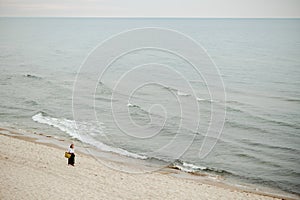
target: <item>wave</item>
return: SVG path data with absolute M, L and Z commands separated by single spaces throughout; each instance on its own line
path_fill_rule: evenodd
M 145 110 L 138 105 L 130 103 L 128 103 L 127 106 L 128 107 L 135 111 L 135 112 L 130 114 L 134 115 L 147 117 L 151 115 L 154 115 L 154 114 L 149 112 Z M 155 113 L 156 116 L 160 116 L 158 115 L 156 115 Z
M 150 115 L 158 117 L 164 117 L 162 116 L 161 115 L 150 112 L 144 109 L 140 106 L 135 104 L 129 103 L 128 102 L 127 107 L 129 107 L 134 109 L 139 112 L 132 113 L 130 114 L 137 115 L 147 117 L 151 116 Z
M 134 104 L 128 103 L 127 106 L 130 107 L 140 108 L 140 106 Z
M 117 100 L 110 98 L 101 97 L 97 97 L 94 99 L 104 102 L 117 102 Z
M 35 79 L 43 79 L 40 77 L 35 75 L 29 74 L 25 74 L 24 77 Z
M 35 101 L 33 100 L 32 100 L 27 100 L 23 103 L 30 105 L 31 106 L 35 106 L 39 104 Z
M 44 124 L 46 124 L 59 129 L 60 130 L 66 133 L 73 138 L 77 139 L 82 142 L 92 145 L 103 151 L 116 153 L 125 156 L 140 159 L 147 159 L 147 157 L 146 156 L 133 153 L 117 147 L 113 147 L 96 140 L 93 137 L 89 136 L 92 135 L 103 135 L 104 133 L 104 128 L 105 128 L 103 124 L 97 125 L 92 123 L 84 122 L 76 122 L 73 120 L 71 120 L 63 118 L 57 118 L 46 116 L 45 117 L 45 113 L 40 112 L 33 116 L 32 115 L 32 120 L 39 123 Z M 90 134 L 88 135 L 86 134 L 78 134 L 78 132 L 82 132 Z
M 190 96 L 192 95 L 179 91 L 177 91 L 177 95 L 180 96 Z
M 288 181 L 284 181 L 282 180 L 278 181 L 274 181 L 262 178 L 255 176 L 246 176 L 229 172 L 229 171 L 209 167 L 199 166 L 179 160 L 177 160 L 169 166 L 170 168 L 179 170 L 188 173 L 195 175 L 198 175 L 202 176 L 207 174 L 202 174 L 206 172 L 207 172 L 209 176 L 213 175 L 228 176 L 237 178 L 245 181 L 246 180 L 251 182 L 249 183 L 261 184 L 281 189 L 284 191 L 290 192 L 293 194 L 299 194 L 298 190 L 294 186 L 290 186 Z M 299 176 L 299 172 L 293 171 L 288 175 L 292 174 L 296 176 L 296 177 Z
M 260 116 L 255 116 L 255 117 L 267 122 L 270 122 L 276 124 L 280 126 L 285 126 L 290 127 L 296 129 L 300 129 L 300 126 L 296 124 L 294 124 L 287 122 L 277 120 L 269 118 L 267 118 Z
M 294 152 L 292 153 L 300 154 L 300 150 L 298 149 L 292 148 L 292 147 L 276 146 L 268 144 L 250 141 L 249 139 L 244 139 L 240 141 L 246 144 L 250 145 L 257 148 L 257 147 L 273 149 L 274 150 L 282 150 L 290 153 Z
M 295 102 L 300 103 L 300 99 L 293 99 L 289 98 L 291 99 L 284 99 L 287 101 L 291 102 Z
M 229 112 L 244 113 L 249 115 L 247 112 L 242 109 L 236 108 L 238 107 L 228 106 L 228 103 L 226 106 L 226 110 Z
M 291 123 L 283 121 L 281 121 L 274 119 L 268 118 L 261 116 L 257 115 L 249 114 L 251 117 L 262 120 L 263 121 L 275 124 L 279 126 L 284 126 L 296 129 L 300 129 L 300 126 L 296 124 Z
M 233 173 L 227 172 L 229 171 L 213 168 L 209 167 L 199 166 L 189 163 L 179 160 L 177 160 L 169 166 L 171 168 L 180 170 L 185 172 L 190 173 L 196 174 L 200 172 L 208 172 L 220 175 L 228 175 Z
M 107 95 L 112 95 L 112 89 L 110 88 L 102 82 L 100 81 L 98 84 L 97 89 L 97 93 Z
M 208 102 L 213 103 L 214 102 L 218 102 L 218 101 L 210 99 L 204 99 L 197 97 L 196 96 L 196 100 L 199 101 Z
M 193 96 L 194 97 L 193 95 L 186 93 L 182 91 L 179 91 L 178 89 L 170 87 L 164 86 L 162 88 L 172 92 L 177 92 L 175 93 L 179 96 L 184 96 L 189 97 Z M 209 99 L 204 99 L 197 97 L 196 96 L 196 100 L 199 101 L 210 102 L 210 103 L 214 102 L 215 103 L 220 101 Z
M 162 86 L 162 88 L 172 92 L 177 92 L 175 93 L 179 96 L 191 96 L 191 95 L 186 93 L 182 91 L 179 91 L 178 89 L 167 86 Z
M 200 171 L 203 171 L 207 169 L 207 167 L 193 165 L 193 164 L 188 163 L 180 161 L 177 161 L 170 166 L 173 168 L 178 169 L 185 172 L 192 173 Z
M 230 104 L 232 104 L 240 106 L 246 106 L 244 105 L 249 106 L 251 105 L 244 103 L 246 102 L 242 102 L 235 100 L 228 100 L 226 101 L 227 105 Z
M 234 155 L 240 158 L 245 158 L 243 159 L 251 160 L 251 162 L 253 162 L 264 165 L 265 167 L 265 165 L 269 166 L 273 168 L 282 169 L 282 166 L 278 164 L 275 162 L 269 161 L 258 157 L 253 155 L 251 155 L 247 153 L 238 153 L 234 154 Z
M 17 111 L 18 111 L 18 115 L 20 115 L 19 112 L 21 110 L 31 112 L 35 109 L 33 109 L 30 107 L 18 106 L 15 104 L 11 106 L 9 105 L 0 105 L 1 109 L 2 108 L 8 109 L 6 111 L 10 110 Z
M 62 118 L 56 118 L 48 116 L 45 112 L 40 112 L 32 116 L 32 120 L 39 123 L 48 125 L 57 128 L 62 131 L 66 133 L 73 138 L 85 143 L 93 146 L 103 151 L 117 153 L 117 154 L 142 160 L 151 159 L 160 160 L 157 158 L 148 158 L 147 156 L 134 153 L 128 151 L 117 147 L 113 147 L 105 144 L 95 139 L 90 136 L 103 135 L 105 126 L 101 123 L 100 126 L 96 126 L 95 124 L 86 122 L 76 122 L 73 120 Z M 223 170 L 201 166 L 199 166 L 179 160 L 174 161 L 169 167 L 180 170 L 185 172 L 190 173 L 196 174 L 204 171 L 209 172 L 220 174 L 231 174 Z M 78 134 L 78 132 L 83 132 L 89 134 Z M 167 162 L 165 159 L 161 161 Z
M 193 97 L 191 96 L 196 97 L 191 94 L 186 93 L 182 91 L 179 91 L 178 89 L 170 87 L 163 86 L 163 88 L 168 90 L 172 92 L 176 92 L 177 95 L 180 96 Z M 204 99 L 197 97 L 196 98 L 197 101 L 212 102 L 219 102 L 216 100 L 208 99 Z
M 300 103 L 300 99 L 295 98 L 291 97 L 281 96 L 271 96 L 268 98 L 274 99 L 278 99 L 284 101 L 291 102 Z
M 300 127 L 299 125 L 287 122 L 274 119 L 269 118 L 255 114 L 252 113 L 248 111 L 246 111 L 242 109 L 231 106 L 226 105 L 226 110 L 230 112 L 242 113 L 255 120 L 260 120 L 268 123 L 272 123 L 281 126 L 285 126 L 290 127 L 296 129 L 300 129 Z
M 228 125 L 234 128 L 238 128 L 246 130 L 251 130 L 255 131 L 259 133 L 267 133 L 271 134 L 272 133 L 264 129 L 258 127 L 258 126 L 256 127 L 248 125 L 244 123 L 243 124 L 241 123 L 231 121 L 227 121 L 226 120 L 225 125 Z
M 162 88 L 172 92 L 176 91 L 175 92 L 179 91 L 175 88 L 174 88 L 167 86 L 162 86 Z

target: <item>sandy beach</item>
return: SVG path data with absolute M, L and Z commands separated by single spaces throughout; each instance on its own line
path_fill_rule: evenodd
M 102 165 L 92 157 L 81 153 L 76 153 L 76 167 L 67 166 L 67 161 L 63 156 L 64 150 L 47 145 L 37 143 L 33 140 L 25 140 L 20 137 L 14 137 L 0 134 L 0 143 L 0 199 L 101 199 L 202 199 L 279 199 L 275 197 L 240 191 L 230 188 L 219 187 L 214 185 L 205 184 L 198 181 L 177 178 L 169 175 L 156 172 L 141 174 L 132 174 L 116 171 Z
M 74 0 L 70 1 L 32 0 L 0 0 L 0 189 L 0 200 L 68 200 L 72 199 L 131 200 L 300 200 L 300 55 L 300 0 L 236 1 L 157 0 L 149 1 Z

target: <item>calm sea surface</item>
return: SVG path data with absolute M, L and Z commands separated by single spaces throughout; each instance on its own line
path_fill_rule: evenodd
M 239 179 L 251 183 L 264 185 L 299 194 L 300 184 L 300 36 L 300 19 L 276 19 L 272 20 L 258 19 L 110 19 L 84 18 L 0 18 L 0 126 L 18 128 L 26 130 L 43 132 L 62 137 L 72 137 L 106 151 L 111 151 L 138 159 L 156 159 L 172 163 L 187 171 L 205 171 Z M 158 27 L 175 30 L 187 35 L 202 45 L 218 67 L 226 92 L 226 116 L 223 131 L 213 150 L 204 158 L 199 158 L 199 151 L 210 122 L 213 104 L 218 112 L 223 110 L 220 106 L 225 101 L 218 99 L 211 99 L 206 85 L 184 61 L 168 52 L 148 49 L 132 52 L 113 63 L 99 82 L 95 83 L 95 93 L 93 106 L 88 96 L 80 96 L 80 120 L 73 120 L 72 99 L 74 81 L 79 68 L 87 56 L 95 47 L 108 38 L 123 31 L 143 27 Z M 129 89 L 129 85 L 136 84 L 138 88 L 131 94 L 119 91 L 114 95 L 113 83 L 137 64 L 160 63 L 179 72 L 184 80 L 188 80 L 196 92 L 192 94 L 181 85 L 181 81 L 161 68 L 152 66 L 147 70 L 137 72 L 138 76 L 121 82 L 122 87 Z M 182 155 L 174 160 L 173 152 L 155 151 L 165 146 L 179 133 L 181 142 L 176 143 L 175 147 L 182 148 L 192 136 L 193 142 Z M 153 76 L 157 80 L 168 80 L 164 85 L 156 84 L 141 85 L 141 80 L 146 80 Z M 200 121 L 198 130 L 192 129 L 188 124 L 194 120 L 195 112 L 200 112 Z M 83 72 L 83 83 L 88 83 L 90 77 L 97 73 L 97 69 Z M 138 136 L 134 127 L 148 127 L 144 130 L 157 134 L 145 138 L 141 130 Z M 222 89 L 213 84 L 209 89 L 221 93 Z M 191 102 L 197 102 L 199 110 L 193 110 Z M 92 107 L 95 113 L 84 112 Z M 187 122 L 184 127 L 179 127 L 182 121 Z M 97 120 L 92 120 L 96 112 Z M 179 106 L 178 98 L 182 100 Z M 181 108 L 185 109 L 183 116 Z

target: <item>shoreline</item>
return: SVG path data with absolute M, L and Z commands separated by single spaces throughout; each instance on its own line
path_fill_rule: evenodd
M 144 169 L 139 166 L 137 159 L 128 159 L 130 162 L 124 162 L 123 157 L 125 156 L 116 155 L 112 160 L 111 157 L 115 153 L 107 152 L 102 152 L 102 156 L 95 158 L 91 153 L 91 149 L 87 150 L 86 147 L 81 147 L 77 144 L 76 148 L 78 163 L 79 166 L 75 166 L 76 170 L 80 170 L 82 166 L 81 159 L 88 160 L 88 162 L 93 162 L 94 167 L 103 170 L 107 170 L 114 175 L 119 174 L 135 179 L 133 182 L 149 176 L 159 177 L 166 181 L 186 183 L 184 186 L 188 188 L 198 186 L 196 189 L 213 188 L 213 189 L 222 193 L 221 197 L 225 199 L 237 199 L 241 198 L 258 199 L 300 199 L 297 195 L 290 194 L 284 195 L 273 194 L 265 191 L 260 191 L 250 190 L 250 188 L 242 188 L 224 183 L 222 180 L 213 180 L 205 174 L 195 174 L 183 172 L 169 166 L 151 172 L 134 174 L 130 173 L 125 173 L 127 169 L 142 170 Z M 4 138 L 10 138 L 7 140 L 16 140 L 12 143 L 22 143 L 28 147 L 29 143 L 40 146 L 37 148 L 32 150 L 28 156 L 31 160 L 37 153 L 40 148 L 48 148 L 53 151 L 60 152 L 60 155 L 66 164 L 66 159 L 63 158 L 63 154 L 71 141 L 54 137 L 41 133 L 29 133 L 25 134 L 18 131 L 5 128 L 0 128 L 0 134 L 1 142 L 3 143 Z M 6 184 L 4 180 L 0 191 L 0 197 L 3 196 L 3 190 Z M 120 165 L 124 172 L 121 172 L 116 169 L 112 169 L 111 166 L 117 166 L 120 170 Z M 6 161 L 13 155 L 4 155 L 5 158 L 0 159 Z M 203 197 L 203 199 L 213 199 L 210 195 L 207 198 Z M 162 187 L 162 189 L 170 189 L 167 184 L 166 188 Z M 64 171 L 67 167 L 63 165 L 58 167 L 64 167 Z M 180 199 L 179 196 L 174 198 Z M 109 163 L 109 167 L 108 165 L 103 163 Z M 17 189 L 22 190 L 22 187 Z M 3 166 L 0 167 L 5 170 Z M 20 165 L 17 169 L 22 167 Z M 210 194 L 215 195 L 214 192 Z M 86 168 L 82 169 L 86 171 Z M 176 190 L 179 188 L 173 188 Z M 201 196 L 201 193 L 197 194 Z M 1 149 L 2 154 L 3 149 Z M 150 182 L 154 186 L 154 184 Z

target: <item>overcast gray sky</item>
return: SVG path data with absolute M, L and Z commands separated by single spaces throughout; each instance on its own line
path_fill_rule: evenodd
M 259 17 L 284 18 L 288 17 L 296 18 L 300 18 L 300 0 L 0 0 L 0 16 L 55 16 L 90 17 L 221 17 L 225 17 L 229 18 L 234 17 Z

